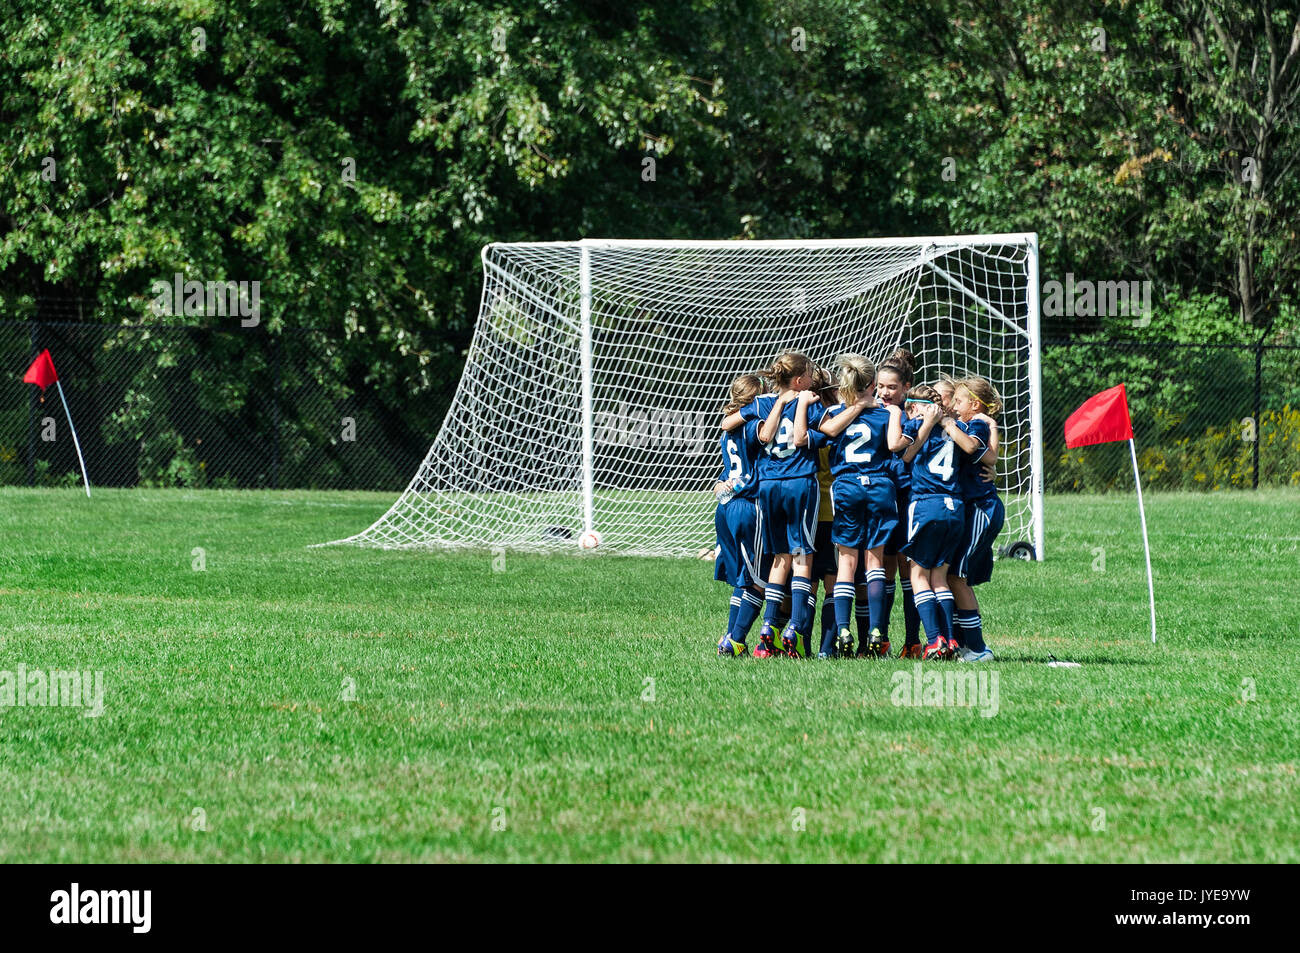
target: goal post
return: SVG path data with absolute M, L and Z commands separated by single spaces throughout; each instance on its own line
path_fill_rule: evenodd
M 900 345 L 914 351 L 920 381 L 972 373 L 988 378 L 1004 397 L 998 484 L 1008 509 L 1001 544 L 1042 559 L 1042 460 L 1037 235 L 1028 233 L 945 237 L 756 241 L 652 241 L 617 239 L 488 244 L 481 253 L 484 280 L 478 320 L 453 404 L 408 488 L 379 520 L 355 536 L 334 542 L 391 548 L 504 548 L 534 552 L 575 551 L 586 533 L 600 534 L 599 552 L 690 557 L 713 543 L 712 478 L 717 474 L 720 409 L 734 376 L 764 367 L 783 349 L 801 350 L 826 367 L 838 353 L 857 352 L 877 363 Z

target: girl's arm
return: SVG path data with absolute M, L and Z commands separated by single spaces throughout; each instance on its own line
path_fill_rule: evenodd
M 807 407 L 818 398 L 813 391 L 804 391 L 799 394 L 794 423 L 794 431 L 793 442 L 796 447 L 808 446 Z
M 739 411 L 731 414 L 724 416 L 720 429 L 724 432 L 729 432 L 736 429 L 744 424 L 744 420 Z
M 943 429 L 961 449 L 964 453 L 973 454 L 981 444 L 974 436 L 967 433 L 959 426 L 954 418 L 945 416 L 942 422 Z
M 887 433 L 888 448 L 895 453 L 906 449 L 910 442 L 902 433 L 902 410 L 895 405 L 885 405 L 890 415 L 890 421 Z
M 990 438 L 988 444 L 988 448 L 981 458 L 981 462 L 991 469 L 996 462 L 998 457 L 999 441 L 999 433 L 996 421 L 986 415 L 977 415 L 988 424 L 990 431 Z
M 852 404 L 848 405 L 834 416 L 824 416 L 817 428 L 822 434 L 832 438 L 836 437 L 844 431 L 848 426 L 868 405 L 861 397 Z
M 915 458 L 923 444 L 927 440 L 942 412 L 933 406 L 928 406 L 923 413 L 923 421 L 919 430 L 911 445 L 907 447 L 902 458 L 905 463 L 910 462 Z
M 778 432 L 783 411 L 785 405 L 794 395 L 794 391 L 788 390 L 778 396 L 769 414 L 759 429 L 758 436 L 760 442 L 764 444 L 772 443 Z

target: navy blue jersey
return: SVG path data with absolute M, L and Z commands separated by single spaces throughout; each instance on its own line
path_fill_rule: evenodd
M 978 441 L 979 445 L 973 455 L 964 454 L 959 471 L 959 484 L 962 497 L 967 500 L 980 500 L 997 494 L 995 484 L 983 481 L 980 476 L 982 466 L 979 461 L 988 447 L 991 436 L 991 428 L 986 421 L 976 418 L 961 424 L 964 430 Z
M 794 424 L 798 403 L 797 399 L 789 402 L 784 406 L 778 432 L 773 440 L 765 445 L 758 469 L 760 480 L 774 480 L 815 477 L 817 470 L 817 451 L 826 438 L 814 429 L 826 410 L 820 402 L 811 403 L 807 408 L 808 446 L 798 447 L 794 445 Z M 772 393 L 760 396 L 739 411 L 745 421 L 765 421 L 777 399 L 778 394 Z
M 930 495 L 960 496 L 959 483 L 959 471 L 964 454 L 943 429 L 941 421 L 936 421 L 930 433 L 912 461 L 911 495 L 913 499 Z M 914 442 L 923 422 L 918 418 L 907 421 L 903 427 L 903 434 Z
M 837 437 L 828 437 L 830 470 L 833 478 L 883 474 L 890 469 L 892 457 L 888 447 L 889 412 L 882 406 L 861 411 L 853 421 Z M 844 404 L 836 404 L 826 410 L 822 418 L 823 423 L 845 411 Z
M 756 495 L 758 480 L 757 464 L 763 448 L 757 437 L 759 422 L 748 421 L 734 431 L 723 432 L 720 439 L 722 469 L 717 481 L 737 480 L 734 497 L 752 499 Z
M 893 454 L 890 461 L 890 473 L 899 491 L 903 493 L 910 493 L 912 462 L 904 462 L 903 457 L 904 450 Z

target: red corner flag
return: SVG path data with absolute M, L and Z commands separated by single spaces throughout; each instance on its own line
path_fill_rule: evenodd
M 45 349 L 32 363 L 27 370 L 22 381 L 26 383 L 36 384 L 41 387 L 42 391 L 50 385 L 58 381 L 58 376 L 52 361 L 49 350 Z
M 1120 384 L 1097 394 L 1087 400 L 1065 420 L 1064 433 L 1067 449 L 1109 442 L 1129 441 L 1146 559 L 1150 605 L 1151 640 L 1157 642 L 1153 575 L 1150 556 L 1150 549 L 1134 438 L 1124 385 Z
M 1109 442 L 1132 440 L 1134 436 L 1126 400 L 1125 385 L 1121 384 L 1097 394 L 1087 400 L 1066 419 L 1064 427 L 1065 442 L 1068 449 Z

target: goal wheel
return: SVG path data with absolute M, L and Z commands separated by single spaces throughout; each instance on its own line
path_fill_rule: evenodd
M 1033 561 L 1035 558 L 1035 551 L 1033 547 L 1030 543 L 1023 541 L 1018 541 L 1007 547 L 1004 554 L 1009 558 L 1027 561 Z

